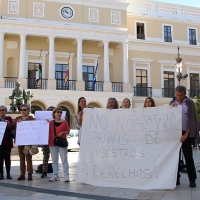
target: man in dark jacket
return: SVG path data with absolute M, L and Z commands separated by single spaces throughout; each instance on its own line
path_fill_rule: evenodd
M 194 188 L 196 185 L 195 181 L 197 177 L 196 174 L 193 157 L 193 150 L 191 145 L 193 140 L 196 138 L 197 143 L 199 140 L 199 131 L 197 114 L 195 105 L 193 101 L 186 96 L 186 87 L 180 85 L 176 87 L 176 96 L 170 103 L 170 105 L 175 106 L 182 106 L 182 135 L 180 139 L 182 143 L 182 148 L 186 163 L 187 171 L 190 183 L 190 187 Z M 177 185 L 180 185 L 180 174 L 178 170 L 177 181 Z

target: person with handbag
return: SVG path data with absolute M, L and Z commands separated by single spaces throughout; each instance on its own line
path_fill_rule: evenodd
M 60 154 L 61 162 L 62 160 L 63 169 L 65 176 L 65 182 L 69 182 L 70 181 L 69 174 L 69 168 L 67 155 L 68 151 L 67 145 L 68 146 L 67 138 L 67 134 L 69 134 L 70 130 L 70 129 L 66 120 L 61 119 L 62 113 L 62 108 L 58 107 L 55 107 L 52 112 L 52 116 L 54 120 L 51 120 L 49 123 L 49 147 L 52 159 L 53 174 L 51 178 L 49 180 L 50 182 L 59 181 L 58 170 L 58 153 Z
M 0 122 L 6 122 L 7 124 L 6 128 L 2 141 L 0 145 L 0 180 L 3 180 L 4 178 L 4 174 L 3 169 L 4 161 L 5 159 L 5 163 L 7 175 L 7 179 L 12 179 L 12 178 L 10 174 L 11 162 L 11 150 L 13 147 L 13 139 L 12 137 L 10 127 L 12 123 L 13 125 L 12 119 L 10 116 L 6 116 L 7 110 L 7 109 L 5 106 L 1 105 L 0 108 Z
M 24 150 L 27 150 L 23 148 L 26 146 L 24 145 L 20 146 L 18 146 L 18 151 L 20 159 L 20 171 L 21 173 L 19 177 L 18 176 L 18 181 L 25 180 L 25 174 L 26 170 L 25 159 L 26 157 L 27 166 L 28 176 L 28 180 L 31 181 L 32 179 L 33 170 L 32 159 L 32 155 L 30 153 L 24 154 Z M 29 115 L 30 109 L 30 107 L 26 104 L 22 104 L 20 107 L 21 116 L 16 117 L 14 124 L 12 125 L 12 129 L 17 129 L 17 122 L 33 120 L 35 120 L 36 119 Z

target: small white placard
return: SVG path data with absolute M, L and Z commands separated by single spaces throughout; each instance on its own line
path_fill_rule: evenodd
M 7 124 L 6 122 L 0 122 L 0 144 L 1 144 L 3 139 L 6 128 Z

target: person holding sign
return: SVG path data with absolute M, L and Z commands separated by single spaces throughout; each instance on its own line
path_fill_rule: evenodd
M 10 176 L 11 160 L 11 150 L 13 147 L 13 141 L 11 133 L 10 127 L 13 122 L 12 123 L 12 119 L 10 116 L 6 116 L 7 110 L 7 109 L 5 106 L 1 105 L 0 108 L 0 122 L 6 122 L 7 124 L 5 132 L 3 136 L 2 142 L 0 142 L 1 146 L 0 144 L 0 180 L 3 180 L 4 178 L 3 167 L 4 161 L 5 159 L 5 163 L 7 174 L 7 179 L 12 179 L 11 174 Z
M 80 97 L 78 100 L 78 115 L 75 115 L 75 125 L 78 130 L 79 130 L 78 139 L 77 143 L 80 145 L 81 135 L 82 131 L 82 127 L 83 113 L 84 108 L 86 108 L 86 99 L 84 97 Z
M 182 147 L 181 147 L 185 158 L 188 176 L 189 177 L 190 185 L 188 185 L 192 188 L 196 188 L 196 185 L 195 181 L 197 177 L 193 158 L 193 150 L 191 146 L 195 138 L 198 142 L 199 140 L 199 133 L 198 120 L 196 108 L 194 102 L 187 97 L 186 94 L 186 88 L 180 85 L 176 87 L 176 95 L 170 103 L 170 105 L 175 106 L 181 106 L 182 108 L 182 138 L 181 136 L 180 140 L 182 143 Z M 180 174 L 178 170 L 177 181 L 176 185 L 180 185 Z
M 69 176 L 69 168 L 67 156 L 68 150 L 68 148 L 66 147 L 55 146 L 54 143 L 55 136 L 56 137 L 60 137 L 64 139 L 65 138 L 66 140 L 66 135 L 69 134 L 70 130 L 70 129 L 66 120 L 64 120 L 61 118 L 62 114 L 62 108 L 58 107 L 57 107 L 53 109 L 52 115 L 54 120 L 51 120 L 49 124 L 49 147 L 52 159 L 53 175 L 49 180 L 50 182 L 59 181 L 58 172 L 58 154 L 59 152 L 60 156 L 62 162 L 63 168 L 65 175 L 65 182 L 69 182 L 70 181 Z
M 150 97 L 148 97 L 145 99 L 144 106 L 145 107 L 156 107 L 154 99 Z
M 26 170 L 25 159 L 26 157 L 27 166 L 28 176 L 28 180 L 31 181 L 32 179 L 33 170 L 32 161 L 32 155 L 28 154 L 26 156 L 23 152 L 23 148 L 24 150 L 25 145 L 21 145 L 23 146 L 18 146 L 18 151 L 20 159 L 20 171 L 21 173 L 19 177 L 18 176 L 18 181 L 23 180 L 25 180 L 25 174 Z M 15 122 L 12 126 L 12 128 L 16 130 L 17 126 L 17 123 L 24 121 L 34 120 L 36 119 L 29 115 L 30 109 L 28 105 L 26 104 L 22 104 L 20 107 L 21 116 L 16 117 Z
M 127 98 L 125 98 L 122 102 L 122 104 L 121 108 L 126 108 L 124 109 L 130 108 L 131 104 L 130 100 Z
M 107 102 L 107 109 L 118 109 L 119 107 L 118 103 L 116 99 L 117 98 L 109 98 Z

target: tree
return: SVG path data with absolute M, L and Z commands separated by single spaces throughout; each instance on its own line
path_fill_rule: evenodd
M 200 121 L 200 93 L 199 95 L 194 97 L 195 101 L 196 100 L 195 104 L 196 108 L 199 121 Z

